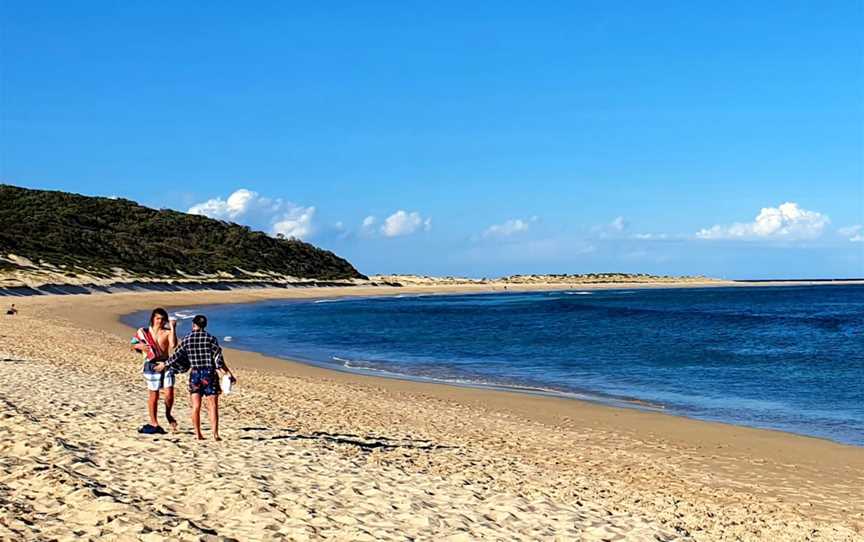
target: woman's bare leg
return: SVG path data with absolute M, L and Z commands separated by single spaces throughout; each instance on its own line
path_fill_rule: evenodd
M 157 412 L 159 397 L 159 391 L 148 390 L 148 412 L 151 426 L 158 427 L 159 425 L 157 417 Z
M 203 440 L 203 436 L 201 432 L 200 420 L 201 400 L 201 395 L 197 393 L 190 394 L 191 401 L 192 423 L 196 436 L 197 440 Z
M 214 440 L 218 441 L 222 440 L 219 436 L 218 425 L 218 395 L 207 396 L 207 406 L 211 424 Z
M 172 412 L 174 401 L 174 387 L 169 387 L 164 389 L 165 393 L 164 399 L 165 405 L 165 410 L 166 418 L 173 431 L 177 431 L 177 420 L 173 417 Z

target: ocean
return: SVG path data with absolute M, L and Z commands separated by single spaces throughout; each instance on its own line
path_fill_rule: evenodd
M 210 330 L 227 346 L 359 373 L 558 395 L 741 425 L 781 430 L 864 447 L 864 285 L 597 290 L 457 295 L 403 295 L 392 297 L 268 301 L 251 304 L 212 306 L 200 309 L 210 320 Z M 126 316 L 125 322 L 140 326 L 150 312 Z M 198 309 L 189 307 L 177 312 L 188 317 Z

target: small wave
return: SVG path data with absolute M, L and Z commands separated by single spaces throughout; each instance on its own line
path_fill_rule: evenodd
M 189 313 L 181 311 L 179 311 L 174 313 L 174 316 L 179 319 L 182 320 L 190 319 L 194 318 L 195 314 L 196 313 Z
M 375 372 L 387 374 L 395 376 L 401 376 L 408 377 L 412 375 L 391 371 L 373 366 L 367 363 L 360 362 L 355 360 L 350 360 L 336 356 L 331 356 L 331 360 L 338 362 L 345 368 L 350 369 Z
M 565 292 L 566 295 L 593 295 L 593 292 L 583 291 L 579 291 L 575 292 Z
M 344 301 L 343 299 L 322 299 L 318 300 L 313 301 L 315 304 L 324 303 L 330 303 Z
M 233 337 L 231 336 L 225 336 L 223 339 L 224 342 L 231 342 L 233 341 Z
M 581 400 L 636 407 L 645 409 L 662 410 L 666 408 L 663 404 L 631 397 L 608 395 L 598 393 L 567 391 L 550 387 L 498 382 L 479 378 L 435 376 L 427 374 L 419 374 L 408 372 L 401 372 L 377 367 L 371 362 L 365 362 L 343 358 L 336 356 L 331 356 L 331 360 L 338 362 L 346 369 L 357 371 L 372 372 L 397 378 L 445 384 L 449 384 L 473 387 L 564 397 Z
M 356 364 L 349 361 L 343 363 L 344 367 L 351 369 L 360 369 L 366 371 L 371 371 L 398 375 L 402 373 L 400 373 L 389 371 L 361 364 Z

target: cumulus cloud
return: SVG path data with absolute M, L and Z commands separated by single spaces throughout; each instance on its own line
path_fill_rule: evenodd
M 252 203 L 263 203 L 255 192 L 245 189 L 239 189 L 234 192 L 225 200 L 219 197 L 194 205 L 188 209 L 187 213 L 207 216 L 213 218 L 224 220 L 234 220 L 246 214 L 250 209 Z
M 864 242 L 864 225 L 854 225 L 852 226 L 844 227 L 837 230 L 838 235 L 845 237 L 852 242 Z
M 271 235 L 284 235 L 285 237 L 301 239 L 310 235 L 313 231 L 313 219 L 316 211 L 315 207 L 303 207 L 278 198 L 268 198 L 248 189 L 238 189 L 225 199 L 218 197 L 191 206 L 187 212 L 212 218 L 245 223 L 251 226 L 269 231 Z
M 534 216 L 529 219 L 510 219 L 501 224 L 494 224 L 485 229 L 481 235 L 482 238 L 499 237 L 508 237 L 516 234 L 525 232 L 529 230 L 530 224 L 537 221 L 538 217 Z
M 399 210 L 394 213 L 385 219 L 380 229 L 381 233 L 386 237 L 392 237 L 403 236 L 412 234 L 421 229 L 428 232 L 431 228 L 431 218 L 424 218 L 417 212 L 407 212 L 403 210 Z M 364 221 L 364 225 L 373 226 L 375 219 L 374 217 L 367 217 Z
M 272 232 L 276 235 L 281 234 L 288 238 L 303 239 L 312 233 L 312 222 L 315 212 L 315 207 L 294 207 L 287 212 L 283 213 L 281 217 L 272 224 Z
M 710 228 L 700 230 L 696 235 L 698 238 L 711 240 L 722 239 L 792 240 L 800 240 L 813 239 L 819 237 L 830 220 L 828 216 L 818 212 L 802 209 L 797 203 L 787 202 L 775 207 L 763 208 L 753 222 L 741 223 L 734 223 L 730 225 L 716 225 Z

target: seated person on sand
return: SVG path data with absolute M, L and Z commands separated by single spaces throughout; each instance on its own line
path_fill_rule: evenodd
M 18 311 L 14 303 L 13 303 L 9 309 L 6 312 L 7 315 L 14 315 L 18 313 Z
M 140 428 L 139 432 L 149 434 L 164 434 L 165 430 L 160 426 L 157 417 L 160 390 L 164 390 L 164 396 L 166 420 L 175 431 L 178 424 L 172 414 L 174 395 L 175 375 L 173 371 L 166 371 L 162 372 L 155 370 L 155 365 L 167 359 L 171 351 L 177 345 L 176 328 L 177 323 L 175 319 L 170 320 L 164 308 L 157 308 L 152 311 L 149 326 L 138 329 L 136 333 L 131 340 L 131 348 L 142 353 L 144 357 L 143 374 L 148 390 L 148 411 L 150 423 Z
M 196 315 L 193 320 L 192 332 L 183 338 L 174 354 L 165 362 L 156 365 L 155 370 L 176 371 L 183 372 L 187 367 L 191 368 L 189 379 L 189 386 L 192 408 L 192 423 L 198 440 L 203 440 L 200 424 L 200 415 L 202 396 L 206 397 L 214 440 L 221 440 L 218 433 L 218 396 L 221 391 L 217 371 L 221 370 L 230 377 L 232 384 L 237 380 L 225 363 L 222 350 L 216 338 L 206 331 L 207 319 L 204 315 Z

